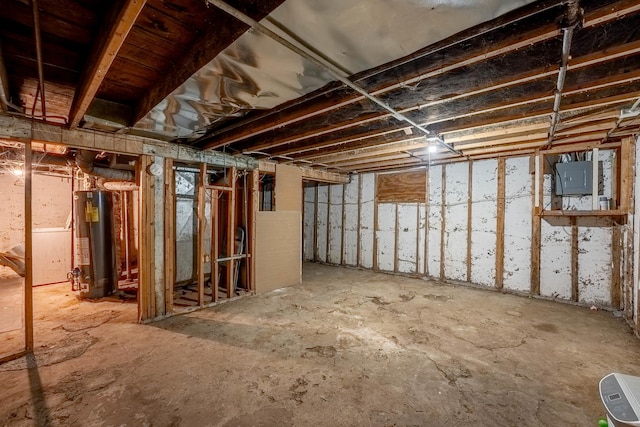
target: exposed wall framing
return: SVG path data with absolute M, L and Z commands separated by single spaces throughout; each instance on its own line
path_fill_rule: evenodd
M 354 177 L 358 182 L 351 195 L 349 186 L 324 186 L 314 187 L 305 206 L 311 216 L 317 211 L 318 221 L 314 230 L 306 235 L 318 235 L 318 248 L 349 241 L 352 231 L 344 220 L 345 209 L 359 213 L 360 222 L 355 223 L 360 234 L 357 265 L 375 270 L 428 276 L 458 282 L 468 282 L 506 291 L 605 307 L 628 308 L 635 300 L 632 274 L 637 274 L 638 268 L 628 261 L 626 253 L 637 248 L 638 241 L 629 225 L 621 225 L 604 218 L 549 218 L 538 215 L 542 208 L 551 204 L 551 176 L 547 173 L 539 183 L 532 169 L 544 170 L 542 157 L 530 156 L 511 157 L 433 166 L 427 172 L 421 171 L 427 204 L 381 201 L 377 194 L 382 175 L 364 174 Z M 614 155 L 601 149 L 597 155 L 607 175 L 611 174 Z M 317 253 L 306 259 L 335 264 L 353 265 L 337 258 L 319 258 Z M 591 206 L 591 197 L 566 201 L 571 206 Z M 372 218 L 373 238 L 368 245 L 366 239 L 368 217 Z M 344 223 L 341 234 L 324 228 L 327 223 L 337 225 Z M 633 183 L 631 168 L 627 165 L 625 175 Z M 356 199 L 359 208 L 349 206 Z M 331 215 L 338 215 L 340 221 L 333 221 Z M 611 186 L 606 177 L 604 187 Z M 332 210 L 327 208 L 333 198 Z M 338 193 L 340 198 L 328 196 Z M 334 205 L 343 202 L 343 208 Z

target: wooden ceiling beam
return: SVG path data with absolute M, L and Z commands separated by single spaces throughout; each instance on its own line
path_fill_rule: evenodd
M 621 96 L 616 96 L 609 98 L 602 98 L 598 100 L 598 106 L 613 104 L 617 105 L 621 102 L 621 97 L 626 101 L 634 99 L 637 95 L 632 93 Z M 455 147 L 460 149 L 467 156 L 467 151 L 471 148 L 480 149 L 487 146 L 488 142 L 486 141 L 477 144 L 470 140 L 465 144 L 456 144 Z M 579 129 L 572 129 L 560 143 L 572 143 L 580 140 L 582 136 Z M 496 140 L 490 142 L 493 145 L 499 145 L 503 143 L 509 144 L 515 142 L 519 139 L 514 136 L 514 138 L 509 137 L 505 139 L 496 138 Z M 510 121 L 502 124 L 504 124 L 506 129 L 518 129 L 517 125 L 518 121 Z M 526 125 L 525 129 L 531 132 L 535 132 L 536 123 L 532 125 Z M 473 129 L 483 137 L 483 127 L 478 127 Z M 579 105 L 574 108 L 565 110 L 565 113 L 580 109 Z M 548 112 L 546 112 L 538 115 L 546 120 Z M 542 137 L 543 133 L 542 132 L 531 137 L 534 141 L 536 137 Z M 497 153 L 507 148 L 503 147 L 494 151 Z M 603 123 L 600 129 L 604 131 L 607 127 Z M 545 123 L 544 130 L 548 127 L 547 121 Z M 499 133 L 501 130 L 494 130 L 493 133 Z M 495 122 L 490 125 L 495 128 Z M 601 136 L 604 134 L 600 133 L 595 136 Z M 527 121 L 532 120 L 527 118 Z
M 10 91 L 9 86 L 8 77 L 5 64 L 2 46 L 2 42 L 0 39 L 0 111 L 7 111 L 10 100 Z
M 121 7 L 119 2 L 115 2 L 111 12 L 102 25 L 102 31 L 98 32 L 99 35 L 93 46 L 92 53 L 82 73 L 69 113 L 69 128 L 76 128 L 87 111 L 106 75 L 145 4 L 147 0 L 125 0 Z
M 542 73 L 542 78 L 535 80 L 539 83 L 531 82 L 527 85 L 522 78 L 517 79 L 519 91 L 504 82 L 498 82 L 497 86 L 498 90 L 488 93 L 483 89 L 441 100 L 400 110 L 402 114 L 412 113 L 410 117 L 417 122 L 423 122 L 420 117 L 422 108 L 426 108 L 424 115 L 435 114 L 435 116 L 429 116 L 427 125 L 449 120 L 455 120 L 466 117 L 542 102 L 552 102 L 554 96 L 549 87 L 542 84 L 549 73 L 543 68 L 537 71 Z M 252 151 L 259 151 L 292 144 L 355 127 L 367 125 L 382 120 L 390 121 L 389 127 L 396 130 L 407 125 L 392 118 L 390 114 L 379 112 L 368 112 L 340 121 L 331 120 L 332 126 L 325 125 L 329 120 L 318 121 L 311 128 L 301 129 L 290 136 L 265 138 L 258 140 L 247 148 Z M 587 82 L 577 73 L 581 68 L 581 59 L 576 59 L 576 64 L 569 75 L 564 94 L 565 97 L 582 92 L 640 80 L 640 54 L 629 59 L 638 63 L 638 68 L 631 70 L 601 66 L 594 71 Z M 610 61 L 612 57 L 617 58 L 620 52 L 616 51 L 609 55 L 605 55 L 600 52 L 588 55 L 587 62 L 593 66 L 596 55 L 602 62 Z M 438 117 L 438 113 L 428 109 L 440 104 L 442 112 L 459 111 L 467 111 L 464 113 L 454 113 L 447 117 Z M 508 96 L 532 90 L 539 91 L 531 96 L 518 99 Z M 627 44 L 636 53 L 640 53 L 640 41 Z M 487 97 L 496 100 L 493 106 L 480 108 L 486 104 L 484 96 L 485 92 Z M 306 142 L 295 146 L 307 146 Z M 447 105 L 455 101 L 457 104 Z
M 360 173 L 363 171 L 370 171 L 375 169 L 388 168 L 392 168 L 405 169 L 414 167 L 425 166 L 427 165 L 427 162 L 421 160 L 416 158 L 406 157 L 408 158 L 395 160 L 385 161 L 373 161 L 369 163 L 361 164 L 354 167 L 353 168 L 345 167 L 345 169 Z
M 416 158 L 424 162 L 426 156 L 416 156 L 412 155 L 405 151 L 401 151 L 393 153 L 384 155 L 375 155 L 358 158 L 351 159 L 347 159 L 339 162 L 333 162 L 329 163 L 325 162 L 332 167 L 337 167 L 348 170 L 352 169 L 358 165 L 362 164 L 366 164 L 374 162 L 378 162 L 396 160 L 404 160 L 410 158 Z
M 408 141 L 402 141 L 382 146 L 371 146 L 366 148 L 345 150 L 338 154 L 325 155 L 305 156 L 304 159 L 325 163 L 339 162 L 344 160 L 353 159 L 357 159 L 363 157 L 388 154 L 408 150 L 423 148 L 427 145 L 424 138 L 416 138 Z
M 305 157 L 311 153 L 315 153 L 324 154 L 341 152 L 345 147 L 348 144 L 354 148 L 361 148 L 372 145 L 397 142 L 404 140 L 409 137 L 403 130 L 405 128 L 384 130 L 386 129 L 372 128 L 365 131 L 355 136 L 345 136 L 347 137 L 336 136 L 329 140 L 323 139 L 318 142 L 309 143 L 304 145 L 297 145 L 294 147 L 281 147 L 275 150 L 271 149 L 267 150 L 274 155 L 283 155 L 295 157 Z
M 291 101 L 256 117 L 246 119 L 214 132 L 202 138 L 198 143 L 204 148 L 214 149 L 282 127 L 308 119 L 363 100 L 363 97 L 339 84 L 331 83 L 327 87 L 320 89 L 304 98 Z M 421 50 L 406 57 L 354 75 L 351 80 L 362 87 L 366 87 L 375 96 L 405 86 L 406 82 L 396 77 L 395 68 L 426 57 L 440 53 L 452 47 L 474 39 L 479 41 L 480 37 L 492 31 L 498 30 L 551 9 L 557 9 L 559 4 L 548 0 L 524 7 L 489 22 L 481 24 Z M 438 75 L 463 66 L 486 60 L 490 55 L 483 43 L 479 43 L 480 47 L 479 51 L 462 50 L 465 54 L 451 58 L 449 64 L 443 64 L 441 58 L 432 65 L 430 71 Z M 380 84 L 373 86 L 367 85 L 367 79 L 384 74 L 393 75 L 393 84 Z M 523 47 L 542 40 L 538 29 L 531 38 L 516 36 Z M 544 28 L 542 39 L 551 39 L 560 33 L 556 25 L 550 25 Z M 423 70 L 410 78 L 421 80 L 429 76 Z M 505 34 L 511 33 L 505 28 Z M 512 50 L 519 49 L 514 46 Z
M 487 126 L 496 122 L 516 121 L 524 115 L 530 118 L 549 114 L 552 106 L 553 94 L 542 95 L 536 94 L 517 101 L 511 100 L 503 101 L 503 97 L 495 97 L 498 101 L 497 105 L 486 105 L 479 100 L 468 113 L 428 120 L 438 133 L 457 131 L 466 128 Z M 294 153 L 311 149 L 320 150 L 325 147 L 365 137 L 373 137 L 385 133 L 396 132 L 405 128 L 400 122 L 393 124 L 384 124 L 370 118 L 364 122 L 370 126 L 354 126 L 358 124 L 354 119 L 331 127 L 331 133 L 326 128 L 320 136 L 307 133 L 303 136 L 295 136 L 280 142 L 266 142 L 246 149 L 253 151 L 272 150 L 277 147 L 287 145 L 284 150 L 275 150 L 279 155 L 289 151 Z M 567 87 L 563 108 L 565 112 L 580 109 L 620 102 L 626 99 L 633 99 L 635 95 L 627 96 L 627 89 L 634 95 L 639 90 L 640 70 L 627 73 L 623 73 L 619 79 L 606 78 L 593 81 L 586 86 L 579 82 L 575 87 Z M 323 137 L 323 135 L 331 134 L 345 129 L 343 134 L 332 135 L 335 139 Z M 632 82 L 626 85 L 620 84 L 618 80 Z M 466 126 L 460 127 L 459 123 L 466 123 Z M 449 124 L 456 128 L 447 128 Z M 362 134 L 360 128 L 365 129 Z
M 176 89 L 224 50 L 249 29 L 247 25 L 230 17 L 224 12 L 216 8 L 211 9 L 212 21 L 194 42 L 181 58 L 177 58 L 173 67 L 165 72 L 160 80 L 156 82 L 138 102 L 134 109 L 134 123 L 136 123 Z M 260 2 L 244 2 L 237 7 L 244 13 L 259 21 L 281 4 L 285 0 L 265 0 Z

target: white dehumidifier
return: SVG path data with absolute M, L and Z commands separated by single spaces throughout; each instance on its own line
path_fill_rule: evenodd
M 640 377 L 633 376 L 616 373 L 611 373 L 603 378 L 599 384 L 599 388 L 601 399 L 607 411 L 607 418 L 609 427 L 640 427 Z

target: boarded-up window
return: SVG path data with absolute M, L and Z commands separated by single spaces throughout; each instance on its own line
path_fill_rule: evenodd
M 377 198 L 378 202 L 413 202 L 426 203 L 426 175 L 424 171 L 411 172 L 388 174 L 382 174 L 377 176 Z

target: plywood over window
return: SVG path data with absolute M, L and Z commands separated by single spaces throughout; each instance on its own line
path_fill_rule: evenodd
M 413 202 L 426 203 L 426 175 L 425 171 L 410 172 L 377 175 L 377 193 L 376 195 L 378 202 Z

